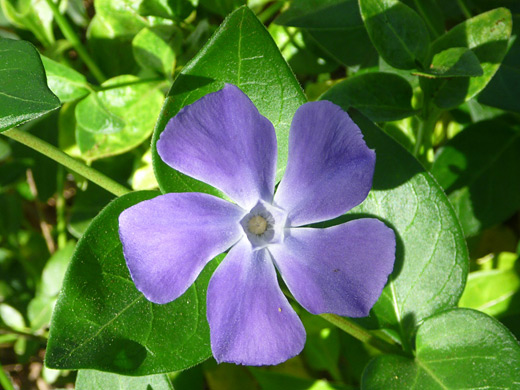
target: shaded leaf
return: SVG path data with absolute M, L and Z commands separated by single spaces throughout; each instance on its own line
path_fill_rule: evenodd
M 70 369 L 81 369 L 86 368 L 133 375 L 147 375 L 184 369 L 208 358 L 211 354 L 209 343 L 209 332 L 205 312 L 206 287 L 210 276 L 216 265 L 216 261 L 211 262 L 185 294 L 171 303 L 160 305 L 149 302 L 136 288 L 129 275 L 118 234 L 118 217 L 123 210 L 141 201 L 157 196 L 157 192 L 134 192 L 114 200 L 97 216 L 79 241 L 64 281 L 64 285 L 53 315 L 46 357 L 46 365 L 51 368 Z
M 413 92 L 409 83 L 403 78 L 395 74 L 379 72 L 371 72 L 348 78 L 335 85 L 326 92 L 322 97 L 322 99 L 334 101 L 346 110 L 352 107 L 356 108 L 373 121 L 377 122 L 397 120 L 411 116 L 417 111 L 412 108 L 411 103 Z
M 50 111 L 57 109 L 60 105 L 59 99 L 51 92 L 47 85 L 44 69 L 37 51 L 29 42 L 11 40 L 0 37 L 0 51 L 2 58 L 0 69 L 2 76 L 0 80 L 0 131 L 6 130 L 22 123 L 36 118 Z
M 458 47 L 444 50 L 436 54 L 433 58 L 430 68 L 416 74 L 435 78 L 460 77 L 474 77 L 483 75 L 483 71 L 478 59 L 472 51 L 466 48 L 459 48 Z
M 173 49 L 169 42 L 172 37 L 166 32 L 162 32 L 157 28 L 143 28 L 133 39 L 132 44 L 134 56 L 137 62 L 144 68 L 148 68 L 160 73 L 170 76 L 172 75 L 175 67 L 175 54 Z

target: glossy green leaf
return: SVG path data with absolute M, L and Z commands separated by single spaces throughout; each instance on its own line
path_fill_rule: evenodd
M 511 38 L 509 50 L 500 67 L 497 72 L 486 87 L 478 97 L 479 102 L 491 106 L 511 111 L 520 112 L 520 79 L 520 15 L 514 13 L 513 18 L 513 35 Z
M 517 303 L 520 298 L 520 276 L 513 263 L 507 268 L 476 271 L 469 274 L 467 285 L 459 303 L 459 307 L 465 307 L 479 310 L 493 316 L 499 316 L 516 314 L 520 313 L 520 308 Z M 518 255 L 514 254 L 511 254 L 518 262 Z
M 412 108 L 411 103 L 413 93 L 412 88 L 408 82 L 403 78 L 395 74 L 378 72 L 371 72 L 362 74 L 358 76 L 350 77 L 343 81 L 335 85 L 322 96 L 322 99 L 334 101 L 338 104 L 345 110 L 353 107 L 360 111 L 374 122 L 390 121 L 405 118 L 413 115 L 416 111 Z
M 55 42 L 53 31 L 53 15 L 51 10 L 46 1 L 32 0 L 0 0 L 0 5 L 5 15 L 12 24 L 19 28 L 30 30 L 41 43 L 44 46 L 49 46 Z
M 41 58 L 46 72 L 48 85 L 52 92 L 57 95 L 61 102 L 63 103 L 79 99 L 89 94 L 90 90 L 85 76 L 69 67 L 61 64 L 46 57 L 42 56 Z
M 272 39 L 264 27 L 247 7 L 243 7 L 230 14 L 206 45 L 180 73 L 170 90 L 155 128 L 152 153 L 155 172 L 161 190 L 165 192 L 196 191 L 215 193 L 214 189 L 204 184 L 180 174 L 162 162 L 156 151 L 155 145 L 170 118 L 174 116 L 181 108 L 194 102 L 208 93 L 217 91 L 227 83 L 235 84 L 246 93 L 262 114 L 272 122 L 276 130 L 278 145 L 277 178 L 281 179 L 287 160 L 289 127 L 295 111 L 306 100 L 300 87 Z
M 132 44 L 134 56 L 137 62 L 144 68 L 148 68 L 160 73 L 170 76 L 172 75 L 175 67 L 175 53 L 169 41 L 172 38 L 168 32 L 163 32 L 157 28 L 143 28 L 133 39 Z
M 422 68 L 425 64 L 430 41 L 428 31 L 422 19 L 414 10 L 397 0 L 359 0 L 360 10 L 368 33 L 373 44 L 383 59 L 392 66 L 399 69 L 407 69 Z
M 412 390 L 475 389 L 516 389 L 520 384 L 520 347 L 516 339 L 502 324 L 485 314 L 467 309 L 455 309 L 437 315 L 427 320 L 420 326 L 416 338 L 416 350 L 415 359 L 390 355 L 383 355 L 373 360 L 366 368 L 363 376 L 361 388 L 365 390 L 379 389 L 392 390 L 408 389 Z
M 417 74 L 433 78 L 464 77 L 474 77 L 483 75 L 483 71 L 478 59 L 471 49 L 459 47 L 445 49 L 435 55 L 429 68 L 421 72 L 417 72 Z
M 367 65 L 377 60 L 377 53 L 370 41 L 361 17 L 357 0 L 296 0 L 291 3 L 290 8 L 278 17 L 275 22 L 280 25 L 297 27 L 306 31 L 323 49 L 340 62 L 348 66 Z
M 82 369 L 86 368 L 132 375 L 147 375 L 185 369 L 210 357 L 209 332 L 205 312 L 206 287 L 210 276 L 216 265 L 216 261 L 211 262 L 199 277 L 197 281 L 183 296 L 168 304 L 159 305 L 149 302 L 136 288 L 130 277 L 123 255 L 118 233 L 118 217 L 123 210 L 141 201 L 157 196 L 157 192 L 134 192 L 117 199 L 108 205 L 95 219 L 79 241 L 70 266 L 65 277 L 63 289 L 53 314 L 45 364 L 50 368 L 71 369 Z
M 520 208 L 520 175 L 520 131 L 505 122 L 498 120 L 480 122 L 467 128 L 452 139 L 440 150 L 432 167 L 432 173 L 448 195 L 459 217 L 466 236 L 472 236 L 484 229 L 507 219 Z
M 376 165 L 372 190 L 365 201 L 339 220 L 345 220 L 368 216 L 379 218 L 395 231 L 397 244 L 394 270 L 380 298 L 372 310 L 370 317 L 361 320 L 366 326 L 382 328 L 392 328 L 399 334 L 406 345 L 416 326 L 427 317 L 447 308 L 455 307 L 462 293 L 468 270 L 468 254 L 462 231 L 454 211 L 442 189 L 431 176 L 412 156 L 378 127 L 358 113 L 352 112 L 351 116 L 361 129 L 368 146 L 376 151 Z
M 6 130 L 22 123 L 36 118 L 50 111 L 57 109 L 60 105 L 59 99 L 51 92 L 47 85 L 44 69 L 37 51 L 29 42 L 11 40 L 0 37 L 0 50 L 2 61 L 0 65 L 0 71 L 3 75 L 0 79 L 0 131 Z
M 153 375 L 137 377 L 126 376 L 110 373 L 91 370 L 79 370 L 75 386 L 75 390 L 92 390 L 96 389 L 111 390 L 173 390 L 173 387 L 167 375 Z
M 421 79 L 423 88 L 437 106 L 444 109 L 453 108 L 472 98 L 486 86 L 498 69 L 506 53 L 508 41 L 511 35 L 512 19 L 510 11 L 504 8 L 499 8 L 471 18 L 456 26 L 432 43 L 430 51 L 432 56 L 449 48 L 462 47 L 472 50 L 478 59 L 483 71 L 483 75 L 478 77 L 460 77 L 443 80 L 427 80 Z
M 194 9 L 192 1 L 184 0 L 147 0 L 141 2 L 139 5 L 139 13 L 144 16 L 158 16 L 158 17 L 176 20 L 186 18 Z
M 109 80 L 103 84 L 104 90 L 91 94 L 76 106 L 75 114 L 77 123 L 76 132 L 76 139 L 83 157 L 87 160 L 93 160 L 122 153 L 134 148 L 150 136 L 156 119 L 159 114 L 163 99 L 163 95 L 157 88 L 157 82 L 140 83 L 137 77 L 129 75 L 122 75 Z

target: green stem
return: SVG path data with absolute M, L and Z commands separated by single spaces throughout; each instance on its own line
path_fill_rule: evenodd
M 3 326 L 0 326 L 0 335 L 16 335 L 21 336 L 25 338 L 42 341 L 47 341 L 48 337 L 48 333 L 40 334 L 35 334 L 31 333 L 29 329 L 26 330 L 16 329 L 11 328 L 5 325 L 1 325 Z
M 431 144 L 431 138 L 441 111 L 435 108 L 430 107 L 429 109 L 425 109 L 426 114 L 419 117 L 419 127 L 417 133 L 416 140 L 413 151 L 413 155 L 418 158 L 421 152 L 421 147 L 425 145 L 427 146 Z
M 55 19 L 60 29 L 64 36 L 71 44 L 77 52 L 79 56 L 90 70 L 98 82 L 102 83 L 106 78 L 101 70 L 90 56 L 88 52 L 82 43 L 72 27 L 67 20 L 64 15 L 62 15 L 57 4 L 52 1 L 54 0 L 46 0 L 53 13 Z
M 57 232 L 57 243 L 58 249 L 62 249 L 66 246 L 67 238 L 66 228 L 65 211 L 65 202 L 64 189 L 65 177 L 66 173 L 62 165 L 59 165 L 57 171 L 57 189 L 56 210 L 56 214 L 57 222 L 56 226 Z
M 161 82 L 165 81 L 164 77 L 158 76 L 159 77 L 148 78 L 138 79 L 138 80 L 121 83 L 113 84 L 100 87 L 94 86 L 90 86 L 92 91 L 98 92 L 100 91 L 104 91 L 112 89 L 120 88 L 128 86 L 140 84 L 157 82 Z
M 4 135 L 29 147 L 43 154 L 64 166 L 77 173 L 115 195 L 120 196 L 127 194 L 130 190 L 98 171 L 73 158 L 54 146 L 40 139 L 29 133 L 14 128 L 1 133 Z
M 13 385 L 7 374 L 4 370 L 3 366 L 2 365 L 0 361 L 0 384 L 3 389 L 8 390 L 15 390 Z
M 463 0 L 457 0 L 457 5 L 458 3 L 459 7 L 466 18 L 468 19 L 472 18 L 472 15 L 470 11 Z
M 269 6 L 258 15 L 258 19 L 263 23 L 265 24 L 267 20 L 268 20 L 277 12 L 284 6 L 284 2 L 280 1 L 276 1 L 276 2 L 272 4 Z
M 333 314 L 321 314 L 320 316 L 345 332 L 364 343 L 368 344 L 384 353 L 403 355 L 405 353 L 396 344 L 392 344 L 384 339 L 380 338 L 364 328 L 344 317 Z

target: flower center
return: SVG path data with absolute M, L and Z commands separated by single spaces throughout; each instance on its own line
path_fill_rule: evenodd
M 256 215 L 251 218 L 248 223 L 248 228 L 250 232 L 256 235 L 262 235 L 267 229 L 267 222 L 265 218 L 259 215 Z

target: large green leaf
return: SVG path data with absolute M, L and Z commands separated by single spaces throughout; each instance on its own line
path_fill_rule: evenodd
M 123 254 L 118 232 L 118 217 L 123 210 L 141 201 L 157 196 L 157 192 L 133 192 L 110 203 L 94 220 L 78 243 L 53 315 L 46 357 L 46 365 L 51 368 L 78 369 L 88 368 L 125 374 L 146 375 L 185 369 L 210 357 L 209 332 L 205 312 L 205 299 L 207 283 L 217 261 L 212 261 L 199 277 L 197 282 L 182 296 L 169 304 L 159 305 L 149 302 L 136 288 L 130 277 Z
M 170 118 L 174 116 L 183 107 L 194 102 L 206 94 L 222 89 L 225 83 L 231 83 L 242 89 L 254 103 L 262 115 L 266 116 L 274 125 L 277 135 L 278 146 L 277 179 L 281 178 L 287 161 L 289 128 L 295 111 L 306 100 L 299 85 L 269 34 L 248 7 L 242 7 L 231 14 L 227 18 L 205 46 L 183 70 L 176 79 L 168 95 L 155 129 L 153 141 L 153 161 L 155 171 L 161 190 L 165 192 L 194 191 L 216 192 L 207 185 L 180 174 L 162 162 L 156 151 L 155 145 Z
M 406 5 L 397 0 L 359 0 L 360 10 L 368 33 L 376 49 L 386 62 L 397 69 L 411 69 L 424 67 L 428 51 L 428 46 L 430 42 L 428 31 L 421 17 L 413 10 Z
M 47 81 L 50 89 L 56 94 L 62 103 L 72 101 L 84 97 L 90 93 L 90 89 L 85 76 L 69 67 L 61 64 L 46 57 L 41 57 L 47 77 Z
M 296 0 L 291 3 L 291 7 L 274 21 L 280 25 L 298 27 L 306 31 L 319 45 L 340 62 L 348 66 L 365 65 L 373 61 L 377 61 L 377 53 L 370 41 L 360 14 L 357 0 Z
M 371 316 L 363 320 L 367 326 L 393 329 L 399 333 L 405 346 L 417 326 L 427 317 L 447 308 L 455 307 L 462 293 L 468 270 L 468 254 L 461 228 L 454 211 L 442 189 L 431 176 L 412 156 L 378 127 L 354 111 L 351 116 L 361 129 L 368 146 L 376 150 L 376 165 L 373 187 L 366 200 L 340 219 L 346 220 L 359 217 L 372 216 L 382 220 L 395 231 L 397 240 L 396 261 L 393 272 L 380 298 L 374 307 Z
M 466 236 L 472 236 L 477 234 L 483 229 L 506 220 L 520 208 L 520 131 L 502 120 L 493 120 L 478 123 L 467 128 L 452 139 L 440 150 L 432 167 L 432 173 L 448 195 L 459 217 Z
M 22 123 L 36 118 L 59 107 L 61 102 L 50 90 L 47 85 L 44 69 L 37 50 L 29 43 L 24 41 L 17 41 L 0 37 L 0 53 L 2 60 L 0 64 L 0 131 L 6 130 Z
M 416 111 L 412 108 L 411 103 L 413 93 L 411 85 L 403 78 L 395 74 L 379 72 L 372 72 L 362 74 L 358 76 L 346 78 L 348 79 L 335 85 L 322 96 L 322 99 L 334 101 L 346 110 L 352 107 L 356 108 L 374 122 L 398 120 L 413 115 Z
M 456 26 L 432 43 L 430 50 L 432 56 L 445 50 L 456 47 L 463 47 L 472 50 L 478 59 L 484 73 L 478 77 L 458 77 L 453 79 L 439 80 L 421 80 L 423 88 L 437 106 L 441 108 L 453 108 L 472 98 L 485 87 L 499 68 L 507 49 L 507 44 L 511 34 L 512 24 L 512 19 L 510 11 L 504 8 L 499 8 L 471 18 Z
M 92 94 L 76 105 L 75 114 L 77 123 L 76 130 L 76 139 L 83 157 L 87 160 L 93 160 L 123 153 L 137 146 L 150 136 L 153 130 L 153 126 L 158 115 L 163 101 L 163 95 L 158 88 L 157 82 L 145 83 L 140 83 L 137 77 L 129 75 L 122 75 L 109 80 L 103 83 L 104 90 Z
M 173 390 L 173 387 L 167 375 L 155 375 L 136 377 L 127 376 L 91 370 L 79 370 L 75 386 L 75 390 L 92 390 L 96 389 L 111 390 Z
M 520 15 L 514 13 L 513 18 L 513 35 L 511 38 L 511 44 L 507 54 L 497 72 L 486 87 L 478 97 L 479 102 L 491 106 L 511 111 L 520 112 L 520 36 Z
M 361 389 L 366 390 L 378 389 L 393 390 L 407 389 L 411 390 L 482 389 L 517 389 L 520 385 L 520 348 L 516 339 L 502 324 L 485 314 L 467 309 L 455 309 L 437 315 L 425 321 L 418 331 L 416 339 L 416 355 L 414 359 L 390 355 L 381 356 L 369 363 L 364 372 Z

